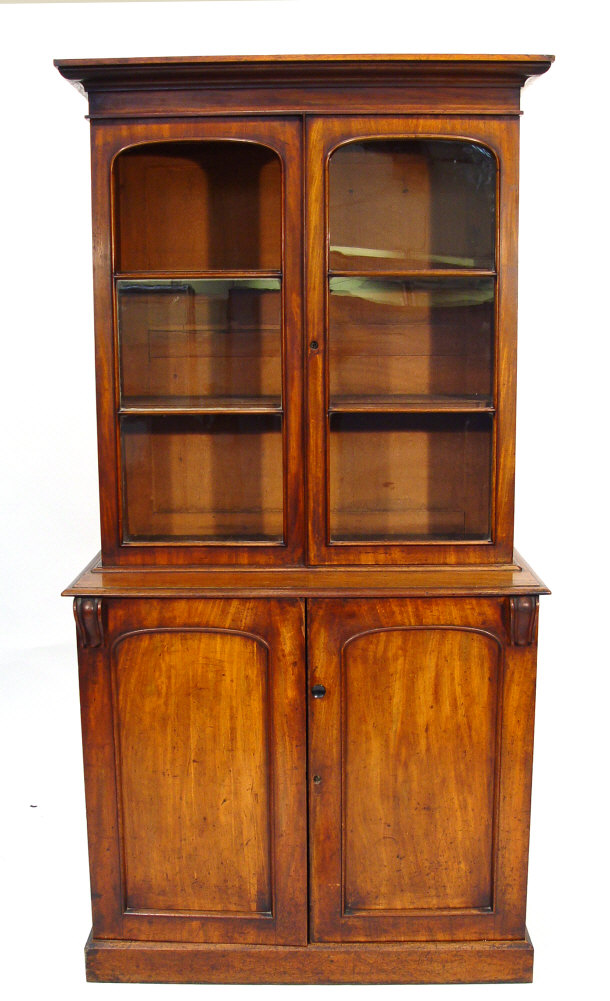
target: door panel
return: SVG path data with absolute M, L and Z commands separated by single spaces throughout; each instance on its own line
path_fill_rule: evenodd
M 107 565 L 191 565 L 268 566 L 300 564 L 304 554 L 302 267 L 302 124 L 297 115 L 254 120 L 217 117 L 172 123 L 153 121 L 108 124 L 93 129 L 93 213 L 102 224 L 96 242 L 95 269 L 96 346 L 99 372 L 98 402 L 101 479 L 106 485 L 102 507 L 102 551 Z
M 533 652 L 506 647 L 502 599 L 348 600 L 311 601 L 308 619 L 310 672 L 309 683 L 325 686 L 324 698 L 310 699 L 310 747 L 311 899 L 312 939 L 319 941 L 358 941 L 495 937 L 516 937 L 523 934 L 523 915 L 512 881 L 523 884 L 527 826 L 520 794 L 511 802 L 519 780 L 529 789 L 530 713 L 516 715 L 509 707 L 518 683 L 533 697 Z
M 126 906 L 128 910 L 205 911 L 271 914 L 272 908 L 270 850 L 272 837 L 270 809 L 268 649 L 262 641 L 246 635 L 224 631 L 154 631 L 129 635 L 115 646 L 114 659 L 124 853 Z M 141 845 L 151 840 L 162 866 L 153 868 Z
M 114 742 L 113 782 L 96 770 L 94 757 L 87 763 L 93 790 L 91 853 L 106 874 L 96 906 L 103 926 L 95 929 L 97 936 L 147 940 L 304 944 L 307 939 L 307 902 L 304 683 L 304 607 L 299 600 L 116 600 L 108 600 L 105 650 L 80 652 L 84 689 L 97 672 L 99 717 L 87 724 L 98 733 L 85 734 L 86 745 Z M 119 835 L 115 842 L 97 842 L 95 827 L 111 827 L 115 815 Z
M 343 845 L 346 913 L 364 911 L 483 907 L 491 906 L 491 861 L 497 702 L 502 651 L 497 640 L 479 633 L 452 629 L 401 627 L 359 635 L 342 647 L 344 808 L 345 828 Z
M 517 122 L 465 118 L 341 117 L 310 116 L 307 122 L 306 160 L 307 330 L 308 461 L 307 490 L 308 560 L 314 564 L 452 564 L 508 562 L 512 558 L 515 318 L 513 269 L 517 177 L 513 152 Z

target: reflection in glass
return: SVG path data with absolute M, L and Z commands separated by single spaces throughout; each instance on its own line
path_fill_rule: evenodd
M 486 414 L 335 414 L 330 416 L 330 540 L 351 542 L 484 540 L 489 538 L 490 524 L 492 417 Z
M 125 151 L 116 158 L 113 171 L 115 215 L 115 270 L 123 272 L 233 270 L 245 269 L 281 270 L 281 163 L 276 153 L 266 147 L 247 142 L 205 141 L 141 144 Z
M 207 279 L 182 281 L 166 280 L 117 281 L 122 405 L 183 406 L 213 406 L 214 402 L 237 408 L 251 403 L 279 408 L 281 404 L 281 284 L 279 279 Z
M 282 421 L 281 415 L 240 414 L 236 415 L 162 416 L 126 416 L 121 419 L 121 437 L 124 489 L 124 541 L 282 542 L 283 534 Z
M 331 155 L 329 166 L 329 189 L 330 268 L 339 271 L 475 268 L 493 270 L 495 266 L 494 242 L 495 236 L 496 160 L 489 150 L 477 144 L 454 140 L 416 139 L 410 140 L 378 139 L 343 144 Z
M 421 397 L 447 403 L 465 401 L 489 404 L 492 394 L 493 341 L 495 285 L 493 278 L 385 279 L 362 277 L 331 277 L 329 285 L 329 341 L 331 406 L 377 397 L 407 404 Z

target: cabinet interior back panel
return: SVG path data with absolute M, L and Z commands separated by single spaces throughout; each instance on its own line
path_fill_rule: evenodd
M 488 415 L 467 415 L 333 414 L 330 427 L 330 536 L 337 541 L 379 540 L 407 538 L 420 539 L 485 539 L 490 530 L 491 468 L 492 423 Z
M 365 396 L 407 394 L 492 397 L 492 347 L 494 296 L 494 281 L 489 279 L 454 279 L 409 281 L 343 277 L 331 279 L 329 303 L 330 389 L 332 400 L 351 395 Z
M 128 150 L 117 157 L 115 168 L 115 251 L 116 271 L 201 271 L 207 269 L 279 269 L 281 253 L 281 166 L 278 156 L 267 148 L 252 143 L 199 141 L 184 143 L 153 143 Z
M 278 543 L 283 537 L 282 417 L 253 414 L 235 415 L 130 417 L 122 420 L 122 438 L 125 503 L 124 538 L 136 540 L 204 539 L 209 541 L 270 540 Z

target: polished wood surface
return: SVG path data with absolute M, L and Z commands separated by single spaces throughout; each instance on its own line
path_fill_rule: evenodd
M 494 775 L 501 648 L 496 639 L 475 631 L 400 627 L 356 636 L 342 647 L 343 768 L 344 778 L 344 910 L 345 914 L 393 911 L 490 908 L 492 901 L 491 870 Z
M 446 111 L 497 115 L 519 113 L 519 91 L 528 78 L 547 72 L 555 57 L 546 55 L 366 55 L 354 55 L 191 57 L 83 60 L 55 60 L 58 71 L 89 97 L 89 112 L 92 119 L 162 117 L 169 115 L 200 116 L 203 101 L 207 113 L 305 111 L 332 114 L 354 110 L 377 113 L 381 110 L 421 114 L 438 112 L 440 105 Z
M 355 600 L 341 599 L 308 602 L 309 684 L 325 686 L 325 697 L 309 700 L 311 929 L 313 941 L 454 940 L 520 938 L 525 932 L 522 889 L 525 885 L 533 713 L 536 648 L 511 646 L 505 602 L 497 599 Z
M 64 592 L 75 597 L 93 919 L 85 957 L 91 981 L 227 983 L 490 983 L 531 981 L 533 954 L 525 923 L 539 595 L 549 590 L 513 549 L 515 448 L 518 143 L 520 87 L 552 65 L 550 56 L 380 56 L 57 60 L 58 71 L 88 95 L 91 126 L 95 328 L 102 551 Z
M 513 543 L 515 405 L 516 384 L 516 290 L 518 155 L 518 120 L 508 117 L 494 119 L 443 114 L 432 118 L 364 116 L 308 117 L 306 136 L 306 186 L 309 193 L 307 243 L 308 334 L 307 385 L 308 492 L 307 503 L 308 560 L 313 563 L 342 564 L 499 563 L 510 560 Z M 332 410 L 333 398 L 332 365 L 334 359 L 331 294 L 328 287 L 330 206 L 329 177 L 332 156 L 356 142 L 395 143 L 405 137 L 442 141 L 452 138 L 461 143 L 465 137 L 494 157 L 498 166 L 498 211 L 495 216 L 495 270 L 498 274 L 494 310 L 494 332 L 488 331 L 488 358 L 494 358 L 490 384 L 492 443 L 485 459 L 480 452 L 469 476 L 469 459 L 465 454 L 457 480 L 465 492 L 460 498 L 441 476 L 445 497 L 435 496 L 434 447 L 429 466 L 424 456 L 405 461 L 404 450 L 395 449 L 395 465 L 410 479 L 419 479 L 422 486 L 412 506 L 421 512 L 419 525 L 403 525 L 400 538 L 383 539 L 382 531 L 371 546 L 362 539 L 336 539 L 332 532 L 332 507 L 338 508 L 337 486 L 341 476 L 333 473 Z M 359 506 L 374 513 L 387 509 L 382 497 L 391 491 L 396 480 L 386 464 L 387 475 L 379 475 L 376 501 Z M 372 384 L 384 350 L 372 345 L 370 367 Z M 372 489 L 367 478 L 355 476 L 345 491 Z M 474 517 L 469 525 L 466 498 L 468 490 L 480 490 L 474 501 Z M 410 505 L 406 489 L 401 485 L 397 507 L 403 511 Z M 371 453 L 379 454 L 379 441 L 371 441 Z M 426 350 L 434 357 L 434 346 L 429 340 Z M 430 237 L 421 235 L 422 248 Z M 488 523 L 482 528 L 484 509 Z M 432 358 L 423 361 L 433 369 Z M 440 519 L 432 513 L 445 510 Z M 399 188 L 390 187 L 397 199 Z M 421 492 L 430 493 L 425 503 Z M 489 476 L 487 490 L 482 483 Z M 463 528 L 458 534 L 458 518 Z
M 304 558 L 304 473 L 302 455 L 303 389 L 302 366 L 302 203 L 301 122 L 296 118 L 242 120 L 232 117 L 191 122 L 156 122 L 92 125 L 92 188 L 95 242 L 94 271 L 98 439 L 102 547 L 106 561 L 118 565 L 170 565 L 195 564 L 262 566 L 300 563 Z M 265 459 L 269 444 L 243 448 L 233 463 L 225 441 L 220 445 L 227 474 L 207 474 L 207 500 L 192 496 L 192 474 L 201 467 L 201 449 L 183 449 L 180 436 L 168 447 L 168 436 L 148 434 L 148 448 L 138 448 L 135 470 L 128 442 L 121 438 L 121 429 L 137 418 L 121 414 L 121 396 L 116 363 L 116 293 L 112 277 L 123 237 L 112 197 L 113 164 L 130 149 L 157 149 L 160 143 L 182 150 L 208 144 L 224 148 L 260 148 L 267 164 L 281 163 L 281 206 L 274 195 L 273 218 L 281 208 L 282 258 L 281 431 L 273 435 L 274 475 L 269 477 Z M 244 277 L 244 271 L 201 271 L 204 261 L 198 259 L 192 279 Z M 240 467 L 248 451 L 249 485 L 242 498 Z M 265 181 L 264 194 L 256 200 L 256 218 L 267 204 L 271 182 Z M 216 532 L 212 505 L 218 513 L 227 512 L 227 524 Z M 189 189 L 178 157 L 178 192 Z M 125 505 L 126 491 L 135 505 L 135 523 Z M 259 220 L 255 244 L 260 250 L 259 234 L 269 228 Z M 198 229 L 189 246 L 191 252 L 200 247 Z M 181 372 L 178 366 L 169 374 L 178 385 Z M 224 394 L 229 384 L 206 386 Z M 168 281 L 172 273 L 162 269 L 156 277 Z M 223 362 L 216 353 L 216 369 L 231 356 L 225 351 Z M 251 245 L 251 228 L 245 239 L 246 251 Z M 114 277 L 125 281 L 125 272 L 117 271 Z M 239 503 L 247 510 L 240 522 Z M 151 272 L 143 272 L 140 278 L 155 277 Z M 234 367 L 244 366 L 244 360 L 236 359 Z M 226 323 L 237 319 L 234 309 Z M 178 282 L 186 273 L 173 273 Z M 244 532 L 251 541 L 242 545 Z M 175 262 L 158 260 L 158 266 Z M 272 496 L 267 500 L 264 495 L 270 488 Z
M 503 563 L 511 560 L 514 483 L 518 117 L 451 114 L 441 102 L 434 117 L 344 115 L 296 115 L 267 118 L 212 117 L 196 121 L 93 121 L 92 134 L 96 323 L 102 546 L 106 565 L 228 565 L 232 566 Z M 149 386 L 116 383 L 116 295 L 108 276 L 177 277 L 234 275 L 259 266 L 261 275 L 281 274 L 282 290 L 281 470 L 272 475 L 268 463 L 280 467 L 280 449 L 252 445 L 243 499 L 236 485 L 243 452 L 235 438 L 236 467 L 203 486 L 201 499 L 193 494 L 191 470 L 206 469 L 200 452 L 225 451 L 225 438 L 155 434 L 151 426 L 136 436 L 129 430 L 143 427 L 121 396 L 146 404 L 157 391 L 170 388 L 153 376 Z M 328 288 L 328 269 L 342 246 L 341 261 L 360 269 L 367 258 L 349 256 L 355 248 L 378 252 L 386 228 L 413 218 L 415 247 L 398 263 L 433 281 L 445 296 L 460 275 L 488 283 L 483 304 L 458 317 L 418 302 L 414 326 L 380 338 L 370 310 L 355 322 L 351 312 L 340 333 Z M 438 411 L 431 399 L 427 412 L 466 413 L 464 400 L 480 397 L 490 418 L 463 421 L 444 442 L 443 434 L 359 434 L 354 445 L 338 430 L 344 408 L 335 396 L 351 399 L 348 412 L 358 414 L 357 396 L 378 424 L 372 403 L 385 387 L 395 398 L 380 411 L 399 414 L 404 395 L 443 397 Z M 270 381 L 263 337 L 249 342 L 258 362 L 244 355 L 234 367 L 234 349 L 213 348 L 213 369 L 194 399 L 191 417 L 207 412 L 197 401 L 209 391 L 212 402 L 232 395 L 232 369 L 251 373 L 250 392 L 277 400 L 278 380 Z M 234 214 L 244 188 L 249 196 L 242 227 L 222 227 L 218 220 Z M 185 384 L 185 363 L 170 359 L 164 373 L 176 385 L 177 395 Z M 383 192 L 376 191 L 370 148 L 375 166 L 380 157 L 391 165 Z M 359 457 L 375 456 L 376 467 L 368 478 L 360 476 Z M 455 203 L 460 190 L 458 222 L 446 222 L 445 202 Z M 154 322 L 147 312 L 144 349 L 151 353 Z M 307 391 L 307 450 L 303 451 L 303 393 Z M 469 176 L 473 169 L 484 171 L 483 195 Z M 513 82 L 511 61 L 491 61 Z M 375 269 L 358 273 L 386 282 L 376 257 Z M 389 231 L 390 252 L 400 245 L 399 232 Z M 282 261 L 278 260 L 277 235 L 281 215 Z M 235 397 L 244 399 L 244 378 L 235 385 Z M 396 281 L 396 260 L 382 262 Z M 303 240 L 308 280 L 302 289 Z M 194 224 L 188 212 L 189 197 L 197 207 Z M 235 189 L 227 163 L 237 164 Z M 209 351 L 199 336 L 195 354 Z M 157 359 L 133 371 L 159 368 Z M 456 146 L 457 167 L 445 151 Z M 398 338 L 403 358 L 395 365 Z M 274 487 L 266 498 L 264 480 Z M 185 396 L 194 393 L 187 378 Z M 451 456 L 450 476 L 443 472 Z
M 120 637 L 114 644 L 113 667 L 116 690 L 116 718 L 123 827 L 126 908 L 131 911 L 175 911 L 268 914 L 272 913 L 270 798 L 268 649 L 259 639 L 223 629 L 216 631 L 146 631 Z
M 105 601 L 99 615 L 103 631 L 102 641 L 93 647 L 82 632 L 79 647 L 87 808 L 95 932 L 102 937 L 159 940 L 304 944 L 307 936 L 306 808 L 305 804 L 304 605 L 297 600 L 232 601 L 126 600 Z
M 343 943 L 339 945 L 311 943 L 305 948 L 228 946 L 169 943 L 121 942 L 89 938 L 86 948 L 87 980 L 94 982 L 193 983 L 288 984 L 449 984 L 472 983 L 527 983 L 532 981 L 533 951 L 530 939 L 499 942 L 446 942 L 378 943 L 371 945 L 360 943 Z
M 136 597 L 154 597 L 241 596 L 332 597 L 346 595 L 363 597 L 367 595 L 409 597 L 444 596 L 469 596 L 550 594 L 549 589 L 516 551 L 510 564 L 498 566 L 416 567 L 322 568 L 308 567 L 271 570 L 236 570 L 200 569 L 185 567 L 166 570 L 155 568 L 128 569 L 104 567 L 99 553 L 63 593 L 67 596 L 90 595 Z

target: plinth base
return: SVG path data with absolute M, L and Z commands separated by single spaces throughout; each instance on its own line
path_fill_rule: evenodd
M 330 984 L 521 983 L 532 982 L 533 948 L 526 932 L 526 939 L 513 941 L 325 944 L 317 943 L 302 947 L 200 944 L 89 939 L 85 948 L 87 980 L 96 982 L 283 984 Z

